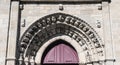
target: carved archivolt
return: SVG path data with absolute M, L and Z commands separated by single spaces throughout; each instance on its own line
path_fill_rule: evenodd
M 99 56 L 103 56 L 103 46 L 105 45 L 101 44 L 99 36 L 97 34 L 93 28 L 88 24 L 84 21 L 78 18 L 67 14 L 59 13 L 55 13 L 50 15 L 49 15 L 42 18 L 41 18 L 31 25 L 26 31 L 21 38 L 20 43 L 21 47 L 20 45 L 20 53 L 26 56 L 36 56 L 36 54 L 40 47 L 47 41 L 56 36 L 65 35 L 66 35 L 72 38 L 78 42 L 81 47 L 82 47 L 83 51 L 86 51 L 86 56 L 87 56 L 89 61 L 90 57 L 92 57 L 92 55 L 97 54 Z M 93 51 L 94 49 L 94 53 Z

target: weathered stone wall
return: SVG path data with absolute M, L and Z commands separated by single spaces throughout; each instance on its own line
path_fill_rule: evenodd
M 21 35 L 22 35 L 25 30 L 34 22 L 40 18 L 53 13 L 60 12 L 69 14 L 80 18 L 90 24 L 97 32 L 100 36 L 104 43 L 104 35 L 103 26 L 104 28 L 103 24 L 105 24 L 105 21 L 103 21 L 104 15 L 101 13 L 103 13 L 102 10 L 99 10 L 98 7 L 102 5 L 100 4 L 89 4 L 73 5 L 63 5 L 64 9 L 65 10 L 61 11 L 59 9 L 59 4 L 52 5 L 48 4 L 47 5 L 43 4 L 39 5 L 40 4 L 29 4 L 27 5 L 28 4 L 24 5 L 24 8 L 21 13 L 22 15 L 21 19 L 21 23 L 20 25 L 22 26 L 24 24 L 24 20 L 26 23 L 25 27 L 21 27 Z M 18 21 L 16 16 L 17 16 L 17 10 L 19 10 L 15 7 L 19 5 L 17 4 L 19 3 L 13 3 L 13 7 L 14 7 L 11 11 L 14 11 L 11 14 L 12 17 L 9 19 L 10 15 L 9 17 L 10 12 L 10 0 L 0 0 L 0 31 L 1 29 L 0 34 L 0 65 L 5 65 L 6 53 L 7 40 L 8 36 L 8 25 L 10 21 L 14 21 L 15 22 L 10 24 L 15 26 L 13 27 L 16 27 L 15 23 L 16 24 L 17 24 L 16 22 Z M 112 38 L 113 47 L 114 52 L 113 55 L 114 53 L 114 57 L 116 60 L 115 65 L 119 65 L 120 63 L 120 47 L 119 49 L 120 43 L 119 45 L 120 41 L 120 21 L 119 23 L 120 19 L 120 13 L 119 15 L 120 6 L 119 8 L 120 4 L 120 1 L 118 0 L 112 0 L 112 2 L 110 4 L 110 17 L 111 25 L 110 25 L 112 29 L 110 30 L 112 31 L 111 35 L 113 35 Z M 12 40 L 10 43 L 14 45 L 16 41 L 16 33 L 17 35 L 16 30 L 16 28 L 9 27 L 11 28 L 9 29 L 13 31 L 11 32 L 9 32 L 9 36 L 11 37 L 9 40 Z M 9 47 L 9 53 L 7 56 L 12 57 L 11 53 L 13 53 L 13 57 L 15 53 L 14 50 L 15 52 L 15 50 L 14 46 L 9 46 L 8 49 Z M 101 24 L 101 28 L 97 28 L 98 22 L 102 23 Z M 13 38 L 12 39 L 12 36 L 15 37 Z M 12 52 L 10 52 L 10 51 L 14 51 Z M 14 49 L 12 49 L 13 47 Z M 15 16 L 12 16 L 13 15 Z M 15 40 L 14 40 L 13 39 L 15 39 Z
M 113 37 L 112 35 L 113 40 L 112 41 L 114 45 L 114 49 L 115 57 L 116 60 L 115 65 L 119 65 L 120 63 L 120 46 L 119 48 L 120 44 L 120 15 L 119 10 L 120 12 L 120 6 L 119 8 L 120 4 L 120 1 L 118 0 L 112 0 L 111 4 L 110 5 L 110 11 L 111 15 L 110 13 L 110 19 L 112 23 L 112 33 Z
M 59 8 L 60 4 L 51 4 L 53 5 L 49 4 L 36 4 L 38 5 L 34 4 L 26 4 L 26 6 L 25 4 L 21 13 L 22 14 L 21 17 L 21 36 L 29 26 L 36 21 L 45 16 L 55 13 L 60 13 L 58 12 L 63 13 L 70 14 L 70 15 L 78 17 L 80 19 L 84 20 L 86 22 L 95 29 L 102 39 L 103 39 L 102 36 L 103 38 L 102 34 L 103 36 L 103 32 L 102 28 L 103 29 L 103 25 L 101 24 L 103 24 L 102 15 L 102 10 L 98 10 L 98 7 L 102 5 L 100 4 L 80 4 L 82 5 L 76 4 L 78 5 L 70 4 L 69 5 L 65 4 L 63 6 L 64 10 L 63 11 L 59 10 Z M 101 28 L 98 28 L 97 26 L 100 21 L 101 27 Z M 25 27 L 22 27 L 22 26 L 24 23 L 25 21 Z
M 78 18 L 83 20 L 95 29 L 98 34 L 101 38 L 103 41 L 104 36 L 103 31 L 103 23 L 102 14 L 102 10 L 99 10 L 99 8 L 103 5 L 99 4 L 75 4 L 77 5 L 71 4 L 27 4 L 23 5 L 23 10 L 21 10 L 21 26 L 24 25 L 26 26 L 22 27 L 21 28 L 21 36 L 22 36 L 24 32 L 28 29 L 31 24 L 43 17 L 54 13 L 63 13 L 78 17 Z M 60 6 L 63 6 L 63 10 L 62 11 L 60 10 L 59 9 Z M 96 26 L 99 25 L 100 22 L 101 27 L 99 28 Z M 102 40 L 101 44 L 103 42 Z M 82 60 L 81 61 L 82 63 Z
M 10 0 L 0 0 L 0 65 L 5 65 L 6 53 L 7 39 L 7 37 L 8 35 L 7 36 L 8 30 L 9 16 L 9 13 L 10 9 L 9 11 L 10 7 Z

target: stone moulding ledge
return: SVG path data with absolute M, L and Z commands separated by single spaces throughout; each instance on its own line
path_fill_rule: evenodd
M 79 3 L 98 3 L 103 1 L 110 2 L 112 1 L 110 0 L 13 0 L 11 1 L 15 1 L 28 2 L 47 2 L 51 3 L 58 2 L 71 2 L 76 3 L 74 2 Z
M 58 1 L 81 1 L 79 2 L 86 1 L 103 1 L 101 0 L 19 0 L 22 1 L 47 1 L 51 2 Z

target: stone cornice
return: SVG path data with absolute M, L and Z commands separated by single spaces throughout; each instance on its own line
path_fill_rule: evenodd
M 92 3 L 93 1 L 94 3 L 97 2 L 101 2 L 106 1 L 107 2 L 111 2 L 111 0 L 13 0 L 11 1 L 15 1 L 28 2 L 77 2 L 81 3 L 80 2 L 82 3 L 87 2 L 85 3 L 90 2 Z

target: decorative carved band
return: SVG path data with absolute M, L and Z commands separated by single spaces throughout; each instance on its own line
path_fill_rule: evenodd
M 91 51 L 91 52 L 87 52 L 86 55 L 87 56 L 91 56 L 91 54 L 92 50 L 92 49 L 97 50 L 93 53 L 95 54 L 99 54 L 97 55 L 103 56 L 103 44 L 100 43 L 100 39 L 96 32 L 95 32 L 93 28 L 84 21 L 82 20 L 67 14 L 59 13 L 54 13 L 56 14 L 52 14 L 44 17 L 38 20 L 29 27 L 23 35 L 20 41 L 21 46 L 21 50 L 20 52 L 24 54 L 26 52 L 25 56 L 26 55 L 35 56 L 40 47 L 46 42 L 44 41 L 47 41 L 53 37 L 61 35 L 66 35 L 72 38 L 77 41 L 80 45 L 82 47 L 83 51 L 87 51 L 85 50 Z

